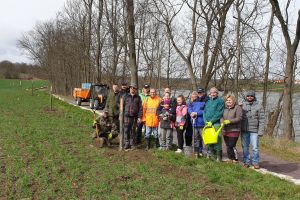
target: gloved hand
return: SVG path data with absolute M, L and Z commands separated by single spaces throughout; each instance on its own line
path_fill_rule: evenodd
M 185 127 L 181 126 L 179 128 L 180 130 L 184 130 L 182 129 Z
M 138 118 L 137 121 L 137 123 L 141 123 L 142 122 L 141 118 Z
M 167 117 L 163 117 L 163 120 L 167 120 L 169 118 Z
M 231 121 L 229 120 L 225 120 L 223 121 L 224 125 L 227 125 L 231 123 Z
M 96 125 L 97 123 L 95 119 L 93 122 L 92 128 L 95 129 L 96 127 Z
M 112 133 L 109 133 L 108 135 L 108 139 L 112 139 L 112 135 L 113 137 Z
M 208 127 L 212 127 L 212 122 L 206 122 L 206 126 Z

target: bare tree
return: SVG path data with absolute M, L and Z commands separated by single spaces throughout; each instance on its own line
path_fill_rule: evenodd
M 292 43 L 288 27 L 288 16 L 285 20 L 280 9 L 279 4 L 277 0 L 269 0 L 273 8 L 274 13 L 280 24 L 281 28 L 285 41 L 287 51 L 287 55 L 285 67 L 285 73 L 283 103 L 283 113 L 284 127 L 283 129 L 285 137 L 290 140 L 294 140 L 295 136 L 293 128 L 293 123 L 292 96 L 293 78 L 295 59 L 295 54 L 298 47 L 300 36 L 300 11 L 299 9 L 295 37 Z M 290 0 L 287 6 L 288 7 Z
M 133 0 L 126 0 L 127 17 L 128 35 L 128 42 L 129 56 L 129 60 L 131 75 L 131 84 L 134 84 L 138 86 L 138 71 L 136 61 L 135 42 L 135 31 L 134 12 L 134 5 Z

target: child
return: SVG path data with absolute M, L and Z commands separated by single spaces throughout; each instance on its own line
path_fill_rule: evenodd
M 175 125 L 177 134 L 178 144 L 178 148 L 176 152 L 174 153 L 182 153 L 183 149 L 183 142 L 184 144 L 183 136 L 184 130 L 185 132 L 187 116 L 188 108 L 186 105 L 184 96 L 182 95 L 181 95 L 177 97 L 176 118 Z
M 173 129 L 174 125 L 173 122 L 175 117 L 170 106 L 171 100 L 169 99 L 165 99 L 163 102 L 163 107 L 162 109 L 158 111 L 159 119 L 160 123 L 159 128 L 160 129 L 159 134 L 160 149 L 164 150 L 168 150 L 171 148 L 172 142 Z

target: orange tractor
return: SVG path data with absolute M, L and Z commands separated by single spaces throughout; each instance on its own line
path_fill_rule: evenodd
M 89 105 L 91 109 L 103 109 L 105 106 L 106 101 L 109 87 L 105 84 L 99 84 L 83 83 L 81 88 L 74 88 L 73 92 L 73 96 L 75 100 L 77 105 L 80 106 L 82 102 L 89 102 Z

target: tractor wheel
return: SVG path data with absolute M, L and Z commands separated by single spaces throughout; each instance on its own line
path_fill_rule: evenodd
M 99 108 L 99 100 L 95 100 L 94 103 L 94 109 L 98 110 Z
M 89 105 L 91 109 L 94 109 L 94 101 L 95 100 L 91 99 Z
M 81 106 L 82 101 L 80 97 L 79 99 L 77 96 L 76 100 L 76 104 L 79 106 Z

